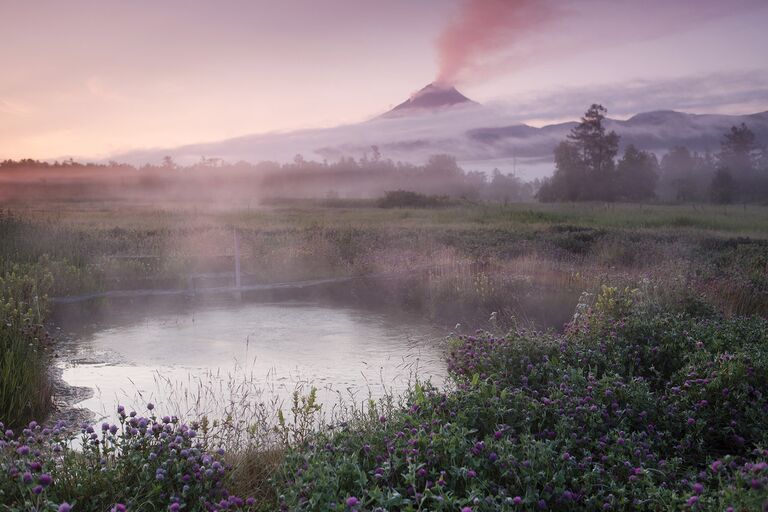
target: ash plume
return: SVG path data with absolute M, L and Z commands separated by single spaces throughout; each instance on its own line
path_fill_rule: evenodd
M 550 3 L 544 0 L 463 0 L 457 18 L 445 28 L 438 38 L 437 45 L 439 64 L 439 71 L 435 82 L 448 87 L 467 78 L 468 74 L 486 58 L 511 47 L 523 36 L 539 29 L 541 25 L 553 17 L 554 11 Z
M 540 59 L 554 60 L 585 50 L 607 44 L 626 45 L 686 31 L 710 20 L 745 12 L 754 12 L 757 17 L 768 11 L 765 0 L 699 0 L 695 2 L 670 2 L 666 0 L 648 0 L 641 2 L 625 0 L 460 0 L 458 14 L 441 32 L 436 41 L 438 71 L 435 83 L 444 87 L 482 80 L 494 75 L 509 73 Z

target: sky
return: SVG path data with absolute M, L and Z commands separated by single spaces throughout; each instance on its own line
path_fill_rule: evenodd
M 768 110 L 768 30 L 768 2 L 761 0 L 645 0 L 341 0 L 223 0 L 206 2 L 193 0 L 114 0 L 23 1 L 0 0 L 0 63 L 0 158 L 103 158 L 133 150 L 220 140 L 250 134 L 335 126 L 365 121 L 397 104 L 424 85 L 438 79 L 455 84 L 467 96 L 482 103 L 518 109 L 532 125 L 575 118 L 592 102 L 603 102 L 617 118 L 664 107 L 698 113 L 748 113 Z

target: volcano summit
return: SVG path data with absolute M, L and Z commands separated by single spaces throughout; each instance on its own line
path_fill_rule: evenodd
M 388 118 L 409 116 L 460 105 L 480 105 L 462 94 L 454 86 L 445 86 L 434 83 L 430 83 L 406 100 L 379 117 Z

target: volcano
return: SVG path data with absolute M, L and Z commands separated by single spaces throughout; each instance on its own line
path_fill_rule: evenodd
M 383 118 L 404 117 L 461 105 L 480 105 L 459 92 L 455 87 L 430 83 L 406 100 L 380 116 Z

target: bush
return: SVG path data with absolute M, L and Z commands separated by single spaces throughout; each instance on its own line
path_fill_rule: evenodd
M 0 502 L 4 511 L 59 511 L 72 509 L 76 511 L 179 510 L 252 510 L 255 505 L 253 499 L 244 500 L 227 492 L 224 486 L 228 468 L 223 458 L 223 450 L 211 450 L 198 440 L 196 425 L 186 425 L 171 417 L 142 417 L 133 412 L 128 415 L 119 407 L 120 420 L 118 425 L 104 423 L 97 429 L 84 425 L 81 430 L 80 449 L 70 447 L 71 435 L 61 421 L 51 428 L 45 428 L 34 422 L 17 434 L 0 426 Z
M 385 417 L 361 416 L 338 433 L 322 433 L 289 453 L 281 484 L 285 508 L 293 510 L 606 510 L 758 510 L 768 499 L 768 429 L 764 428 L 768 404 L 768 322 L 759 318 L 730 320 L 662 311 L 643 302 L 637 291 L 609 289 L 560 337 L 520 331 L 500 338 L 486 333 L 453 339 L 448 364 L 456 389 L 442 392 L 427 385 L 414 387 L 406 407 Z
M 384 208 L 430 208 L 451 206 L 456 203 L 446 196 L 426 195 L 411 191 L 401 190 L 385 192 L 385 196 L 378 203 L 379 207 Z

